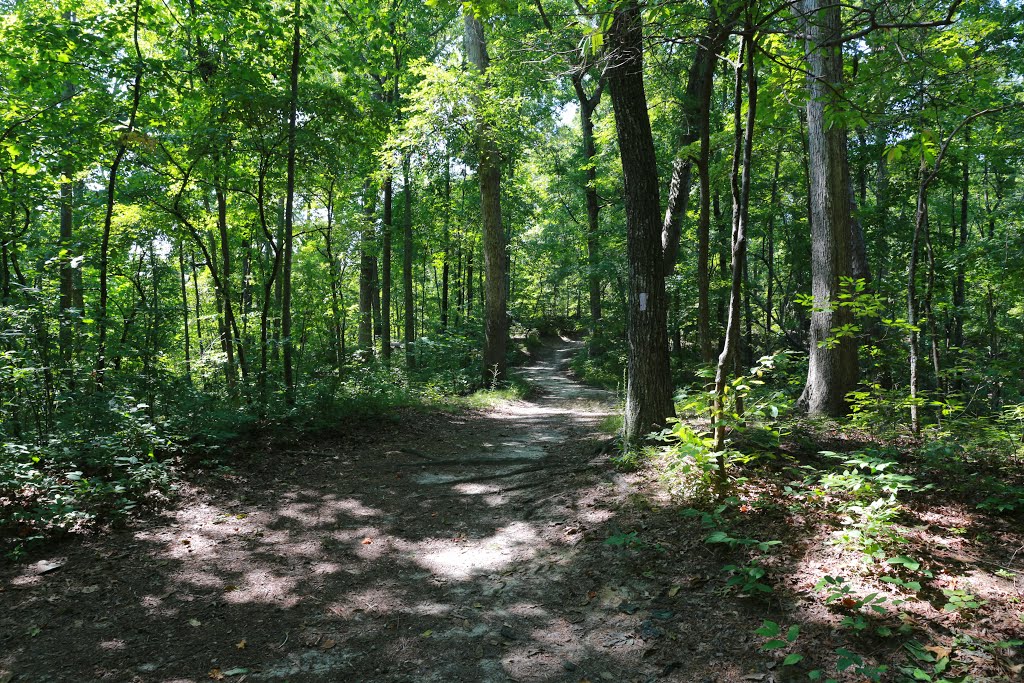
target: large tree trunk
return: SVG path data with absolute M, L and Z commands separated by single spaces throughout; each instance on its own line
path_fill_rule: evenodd
M 629 347 L 624 430 L 626 443 L 636 444 L 650 431 L 660 429 L 674 413 L 670 377 L 664 259 L 661 235 L 662 227 L 656 159 L 643 80 L 642 14 L 637 3 L 630 3 L 615 13 L 609 34 L 609 64 L 607 69 L 624 177 L 629 285 L 627 337 Z
M 856 336 L 848 334 L 836 339 L 836 330 L 853 322 L 849 308 L 838 306 L 842 279 L 852 277 L 850 197 L 845 129 L 839 121 L 826 121 L 826 109 L 842 87 L 842 54 L 838 39 L 842 29 L 839 5 L 820 0 L 802 0 L 801 9 L 806 33 L 809 95 L 807 110 L 812 250 L 811 269 L 814 304 L 810 324 L 808 377 L 797 406 L 814 415 L 840 415 L 846 411 L 845 395 L 855 386 L 858 376 Z
M 301 27 L 301 0 L 295 0 L 293 8 L 293 31 L 290 73 L 290 95 L 287 142 L 287 179 L 285 217 L 284 253 L 282 279 L 282 303 L 283 375 L 287 405 L 293 405 L 295 398 L 295 384 L 293 364 L 294 345 L 292 338 L 292 313 L 291 309 L 292 287 L 292 270 L 294 219 L 295 170 L 299 73 L 300 65 Z
M 477 172 L 480 184 L 484 264 L 486 279 L 484 327 L 483 380 L 486 384 L 503 381 L 506 377 L 507 311 L 506 268 L 507 264 L 505 238 L 502 222 L 500 194 L 500 154 L 490 126 L 486 121 L 479 121 L 476 133 L 476 145 L 479 159 Z M 489 61 L 482 24 L 470 12 L 464 14 L 466 50 L 469 60 L 481 75 L 486 77 Z

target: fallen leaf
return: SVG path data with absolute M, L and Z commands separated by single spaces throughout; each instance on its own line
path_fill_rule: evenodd
M 857 605 L 857 601 L 854 598 L 844 597 L 841 602 L 842 605 L 848 608 L 852 608 Z
M 223 675 L 230 677 L 244 674 L 249 673 L 249 669 L 241 667 L 236 667 L 231 669 L 230 669 L 223 672 Z
M 336 641 L 332 639 L 329 639 L 322 642 L 320 646 L 322 650 L 328 650 L 334 648 L 336 645 Z
M 364 545 L 367 545 L 372 544 L 373 540 L 369 537 L 367 537 L 363 539 L 361 543 Z
M 941 659 L 949 656 L 952 652 L 952 648 L 940 646 L 927 646 L 922 649 L 934 653 L 937 659 Z
M 225 676 L 219 668 L 214 668 L 210 670 L 208 675 L 210 679 L 219 681 L 224 680 Z
M 99 585 L 92 585 L 81 588 L 81 593 L 87 594 L 95 592 L 99 589 Z
M 64 567 L 64 561 L 55 561 L 43 560 L 34 564 L 33 568 L 36 575 L 42 575 L 50 573 Z
M 186 545 L 190 545 L 190 540 L 188 539 L 183 539 L 181 542 L 181 544 Z
M 674 585 L 669 588 L 668 593 L 667 592 L 668 597 L 675 597 L 682 587 L 678 585 Z
M 238 587 L 234 585 L 228 585 L 224 588 L 225 592 L 229 592 L 233 591 L 238 590 Z
M 247 646 L 247 640 L 243 639 L 240 641 L 235 645 L 237 649 L 245 649 Z
M 433 630 L 429 629 L 421 633 L 421 637 L 428 638 L 432 635 L 432 631 Z
M 188 623 L 193 627 L 197 627 L 201 626 L 201 621 L 195 618 L 191 618 Z

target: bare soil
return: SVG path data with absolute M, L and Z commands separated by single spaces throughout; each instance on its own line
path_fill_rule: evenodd
M 334 436 L 289 443 L 285 435 L 245 446 L 231 473 L 201 476 L 189 484 L 175 508 L 122 529 L 65 541 L 31 563 L 0 568 L 0 681 L 117 681 L 182 683 L 189 681 L 377 681 L 381 682 L 636 681 L 726 682 L 807 680 L 779 666 L 778 654 L 760 652 L 753 631 L 767 615 L 813 623 L 807 650 L 829 649 L 836 616 L 800 596 L 810 594 L 809 580 L 832 559 L 793 539 L 793 563 L 803 562 L 804 570 L 788 572 L 790 586 L 765 602 L 724 590 L 722 551 L 703 543 L 706 532 L 668 500 L 654 470 L 619 473 L 607 459 L 608 436 L 598 426 L 616 408 L 614 395 L 573 382 L 564 367 L 576 344 L 565 340 L 547 347 L 523 373 L 537 389 L 536 397 L 486 410 L 447 412 L 402 411 L 383 421 L 342 426 Z

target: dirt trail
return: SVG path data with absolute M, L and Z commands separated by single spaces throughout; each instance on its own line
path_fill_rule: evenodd
M 708 578 L 720 570 L 697 539 L 680 536 L 678 516 L 650 504 L 640 475 L 616 474 L 600 451 L 606 437 L 597 426 L 614 408 L 613 395 L 575 383 L 565 373 L 565 363 L 576 344 L 564 341 L 546 348 L 522 374 L 539 388 L 539 397 L 489 410 L 446 414 L 401 413 L 399 421 L 274 453 L 255 453 L 232 474 L 196 485 L 177 508 L 129 529 L 60 545 L 45 558 L 61 567 L 41 574 L 42 565 L 7 567 L 0 574 L 0 681 L 242 681 L 504 682 L 509 681 L 734 681 L 757 669 L 757 661 L 746 661 L 749 628 L 735 600 L 712 595 Z M 627 541 L 619 545 L 605 543 L 609 536 Z

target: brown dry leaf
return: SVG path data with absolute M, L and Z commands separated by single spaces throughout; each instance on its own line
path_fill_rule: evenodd
M 941 659 L 950 655 L 952 651 L 952 648 L 940 646 L 927 646 L 922 649 L 934 653 L 937 659 Z
M 332 639 L 329 639 L 322 642 L 320 646 L 322 650 L 328 650 L 334 648 L 336 645 L 336 641 Z
M 225 679 L 225 676 L 222 672 L 220 668 L 214 668 L 209 671 L 209 679 L 220 681 Z
M 181 544 L 186 545 L 190 545 L 190 540 L 188 539 L 183 539 L 181 542 Z
M 365 537 L 361 542 L 363 545 L 367 545 L 372 544 L 373 540 L 369 537 Z
M 238 590 L 238 587 L 234 585 L 228 585 L 224 588 L 225 592 L 229 592 Z
M 240 641 L 235 645 L 237 649 L 245 649 L 247 646 L 247 640 L 243 639 Z

